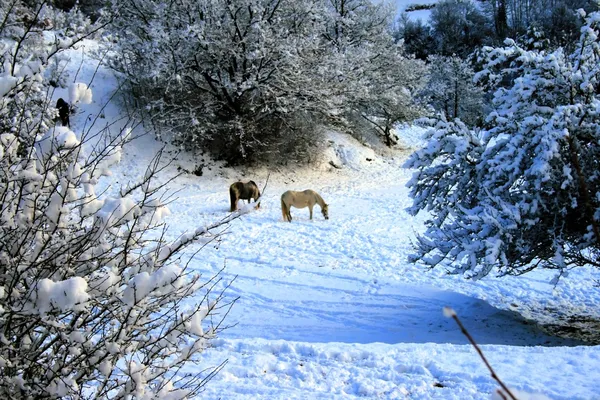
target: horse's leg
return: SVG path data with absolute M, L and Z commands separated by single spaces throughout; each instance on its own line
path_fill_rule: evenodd
M 310 205 L 308 206 L 309 210 L 310 220 L 312 220 L 313 216 L 313 205 Z
M 236 211 L 237 207 L 237 197 L 234 191 L 230 191 L 230 200 L 231 204 L 230 208 L 230 212 L 232 212 Z

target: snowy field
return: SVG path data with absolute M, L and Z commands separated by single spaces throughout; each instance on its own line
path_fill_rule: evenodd
M 400 150 L 385 157 L 345 136 L 329 132 L 329 147 L 322 161 L 306 169 L 292 165 L 269 171 L 222 168 L 215 164 L 181 155 L 161 179 L 167 180 L 180 167 L 189 171 L 204 163 L 203 175 L 184 174 L 168 185 L 177 195 L 170 207 L 168 236 L 174 240 L 182 233 L 224 218 L 229 209 L 228 186 L 238 180 L 253 180 L 262 188 L 270 172 L 270 177 L 259 209 L 234 221 L 218 243 L 188 249 L 191 267 L 209 277 L 223 268 L 225 281 L 233 281 L 227 294 L 230 299 L 240 297 L 226 321 L 231 327 L 222 333 L 195 368 L 209 368 L 228 360 L 223 370 L 207 384 L 203 399 L 489 399 L 497 385 L 454 322 L 441 314 L 444 306 L 453 307 L 505 382 L 513 388 L 557 399 L 597 399 L 600 376 L 600 348 L 547 335 L 527 318 L 550 323 L 549 316 L 572 313 L 597 317 L 600 294 L 595 282 L 598 276 L 593 270 L 577 269 L 555 287 L 549 283 L 554 275 L 542 271 L 516 278 L 488 278 L 475 282 L 446 274 L 443 270 L 428 271 L 406 261 L 415 233 L 421 231 L 423 218 L 412 218 L 404 210 L 410 203 L 406 183 L 412 172 L 400 168 L 408 153 Z M 161 144 L 148 135 L 131 143 L 109 182 L 115 188 L 140 176 Z M 282 222 L 280 194 L 287 189 L 300 190 L 309 188 L 318 191 L 329 205 L 330 220 L 324 220 L 317 206 L 310 222 L 307 209 L 292 209 L 293 223 Z M 109 72 L 100 67 L 91 85 L 94 95 L 93 104 L 81 106 L 71 118 L 72 129 L 79 130 L 109 101 L 117 84 Z M 407 146 L 417 146 L 422 132 L 412 126 L 399 130 Z M 112 123 L 122 114 L 115 100 L 104 109 L 102 123 Z M 77 80 L 88 83 L 95 71 L 96 64 L 87 56 Z M 86 41 L 87 50 L 70 53 L 74 71 L 94 44 Z M 66 90 L 57 90 L 53 97 L 67 97 Z M 343 168 L 332 168 L 329 160 Z

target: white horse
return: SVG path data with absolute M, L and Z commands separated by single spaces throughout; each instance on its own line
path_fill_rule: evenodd
M 290 211 L 291 206 L 298 208 L 302 208 L 309 207 L 310 217 L 312 221 L 313 211 L 313 206 L 318 203 L 321 208 L 321 211 L 325 219 L 328 220 L 328 206 L 319 194 L 312 190 L 308 189 L 303 191 L 287 191 L 282 194 L 281 199 L 281 205 L 283 220 L 291 222 L 292 218 Z

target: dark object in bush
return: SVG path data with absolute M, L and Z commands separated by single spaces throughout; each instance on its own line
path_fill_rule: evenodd
M 409 12 L 421 10 L 428 10 L 432 9 L 437 5 L 433 4 L 412 4 L 408 6 L 407 6 L 404 11 L 407 12 Z
M 63 126 L 66 126 L 70 128 L 70 122 L 69 118 L 70 110 L 69 104 L 63 99 L 59 97 L 56 104 L 56 108 L 57 108 L 59 113 L 59 117 Z

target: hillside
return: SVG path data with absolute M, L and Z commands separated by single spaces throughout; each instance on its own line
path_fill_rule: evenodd
M 187 231 L 223 218 L 229 213 L 228 186 L 237 180 L 255 180 L 261 188 L 270 176 L 259 209 L 231 223 L 220 242 L 188 249 L 191 268 L 209 277 L 224 268 L 222 285 L 232 282 L 226 296 L 239 299 L 225 322 L 232 326 L 224 331 L 196 368 L 204 369 L 228 361 L 222 371 L 207 385 L 203 399 L 330 399 L 355 398 L 488 399 L 497 385 L 453 321 L 442 317 L 442 306 L 452 306 L 488 356 L 499 374 L 512 387 L 528 392 L 541 393 L 554 399 L 594 398 L 597 390 L 599 348 L 584 346 L 577 341 L 549 336 L 528 319 L 551 323 L 562 310 L 594 315 L 598 301 L 594 270 L 576 270 L 554 287 L 550 282 L 554 275 L 540 270 L 522 277 L 488 278 L 475 282 L 444 274 L 443 270 L 428 271 L 405 260 L 415 233 L 421 229 L 422 218 L 411 218 L 403 209 L 410 204 L 405 185 L 412 172 L 401 168 L 406 151 L 383 157 L 344 135 L 329 133 L 329 147 L 323 159 L 310 167 L 285 166 L 274 170 L 229 169 L 211 161 L 179 154 L 161 178 L 165 181 L 182 170 L 192 171 L 203 164 L 201 176 L 186 172 L 168 185 L 177 196 L 170 205 L 168 237 L 174 239 Z M 132 142 L 106 185 L 112 190 L 142 174 L 152 157 L 163 145 L 148 134 Z M 313 222 L 308 219 L 308 209 L 292 209 L 293 223 L 283 223 L 278 199 L 284 190 L 316 189 L 330 205 L 330 220 L 324 221 L 317 206 Z M 111 97 L 117 85 L 109 71 L 101 67 L 93 80 L 94 103 L 81 107 L 71 120 L 73 131 L 84 127 L 88 115 L 95 115 Z M 106 123 L 118 120 L 122 112 L 117 101 L 111 101 L 102 113 Z M 398 132 L 408 146 L 416 146 L 421 132 L 412 126 Z M 78 79 L 90 81 L 97 65 L 86 58 Z M 72 68 L 78 68 L 82 52 L 71 52 Z M 176 151 L 167 145 L 167 154 L 175 155 Z M 54 97 L 65 96 L 59 89 Z M 92 50 L 94 42 L 84 43 Z M 330 161 L 343 168 L 332 168 Z

